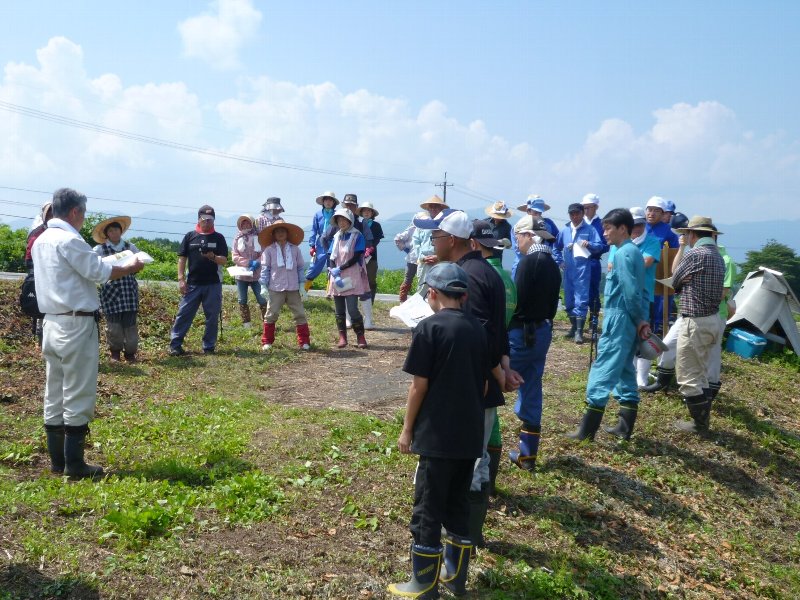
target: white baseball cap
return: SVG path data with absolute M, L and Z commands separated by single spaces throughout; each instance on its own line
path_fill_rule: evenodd
M 653 196 L 647 201 L 646 207 L 651 207 L 658 208 L 664 211 L 668 210 L 666 202 L 662 197 L 657 196 Z
M 472 223 L 466 213 L 460 210 L 454 209 L 446 209 L 434 218 L 413 219 L 413 223 L 417 228 L 431 230 L 439 229 L 458 238 L 469 239 L 473 229 Z
M 599 196 L 593 193 L 590 193 L 583 196 L 581 203 L 583 205 L 595 205 L 599 207 L 600 200 Z
M 633 217 L 634 224 L 641 224 L 646 222 L 645 210 L 640 207 L 631 207 L 630 211 Z

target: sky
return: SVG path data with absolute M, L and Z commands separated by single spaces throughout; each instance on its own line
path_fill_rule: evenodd
M 154 212 L 183 214 L 209 202 L 224 216 L 257 211 L 268 196 L 281 196 L 289 219 L 307 226 L 321 192 L 354 193 L 380 210 L 379 220 L 411 212 L 434 193 L 447 172 L 449 205 L 473 210 L 500 199 L 515 207 L 533 193 L 544 196 L 556 221 L 566 220 L 566 206 L 592 191 L 601 197 L 600 212 L 619 206 L 644 205 L 653 194 L 673 200 L 684 213 L 707 215 L 722 223 L 800 219 L 800 113 L 797 109 L 800 74 L 800 2 L 536 2 L 532 1 L 274 2 L 251 0 L 102 2 L 30 0 L 4 3 L 0 60 L 0 221 L 33 214 L 54 189 L 68 185 L 88 195 L 90 211 L 137 216 Z M 187 228 L 179 223 L 150 221 L 139 232 L 178 233 Z

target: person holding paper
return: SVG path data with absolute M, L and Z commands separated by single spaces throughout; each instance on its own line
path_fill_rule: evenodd
M 252 289 L 255 298 L 259 306 L 263 322 L 268 308 L 268 301 L 263 296 L 259 279 L 261 267 L 260 261 L 261 253 L 261 248 L 257 246 L 259 228 L 255 227 L 256 220 L 248 214 L 242 214 L 237 220 L 237 233 L 233 240 L 232 258 L 235 265 L 246 269 L 247 271 L 234 276 L 237 285 L 238 299 L 243 328 L 251 328 L 251 316 L 248 301 L 248 289 Z M 283 221 L 279 217 L 276 221 Z M 269 226 L 265 225 L 262 230 Z
M 198 221 L 195 229 L 187 233 L 182 240 L 178 253 L 178 275 L 179 289 L 182 297 L 171 333 L 169 355 L 180 356 L 186 353 L 181 345 L 201 304 L 205 315 L 205 330 L 202 342 L 204 354 L 211 354 L 215 352 L 222 301 L 222 266 L 227 263 L 228 248 L 224 236 L 214 230 L 215 212 L 212 206 L 204 205 L 198 210 Z M 188 278 L 185 272 L 188 262 Z
M 102 476 L 103 468 L 87 465 L 84 460 L 85 439 L 89 432 L 88 424 L 94 417 L 99 355 L 97 316 L 100 305 L 96 285 L 137 273 L 144 267 L 138 257 L 125 266 L 113 266 L 100 258 L 83 239 L 79 232 L 85 221 L 87 197 L 72 189 L 63 188 L 54 192 L 52 204 L 53 217 L 32 246 L 32 258 L 36 267 L 35 285 L 38 305 L 44 315 L 42 353 L 46 363 L 46 381 L 44 397 L 44 422 L 52 472 L 78 478 Z
M 136 362 L 139 340 L 137 321 L 139 298 L 138 284 L 134 275 L 130 274 L 115 280 L 108 281 L 100 287 L 99 292 L 103 315 L 106 321 L 106 337 L 112 361 L 119 362 L 123 352 L 126 361 L 131 363 Z M 122 236 L 131 224 L 131 216 L 116 216 L 104 220 L 96 224 L 92 232 L 92 237 L 97 244 L 93 250 L 101 257 L 111 256 L 120 252 L 129 251 L 135 254 L 140 251 L 133 243 L 123 240 Z
M 553 257 L 564 273 L 564 300 L 566 311 L 570 319 L 571 327 L 565 338 L 572 339 L 577 344 L 583 344 L 583 331 L 590 302 L 591 270 L 590 258 L 593 253 L 601 252 L 603 243 L 594 227 L 584 221 L 584 206 L 578 203 L 569 204 L 568 211 L 570 221 L 558 234 L 553 249 Z
M 364 320 L 358 308 L 358 298 L 370 292 L 369 284 L 363 256 L 366 248 L 364 237 L 354 225 L 355 218 L 348 208 L 339 207 L 334 214 L 332 222 L 338 228 L 331 243 L 328 261 L 328 271 L 330 275 L 328 286 L 328 295 L 334 298 L 335 318 L 339 335 L 337 348 L 344 348 L 348 345 L 347 334 L 346 313 L 348 313 L 357 337 L 357 347 L 366 349 L 367 345 L 364 333 Z

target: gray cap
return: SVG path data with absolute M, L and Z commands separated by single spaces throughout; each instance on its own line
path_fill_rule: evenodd
M 450 262 L 440 262 L 433 266 L 426 276 L 425 281 L 429 287 L 437 290 L 449 292 L 467 292 L 468 288 L 468 275 L 461 267 L 454 263 Z

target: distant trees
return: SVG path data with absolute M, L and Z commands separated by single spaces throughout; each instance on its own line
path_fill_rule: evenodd
M 749 272 L 757 270 L 760 265 L 781 272 L 795 293 L 800 293 L 800 258 L 793 249 L 772 239 L 771 239 L 759 250 L 752 250 L 747 252 L 745 262 L 739 264 L 741 281 Z
M 7 272 L 25 272 L 24 259 L 27 243 L 27 230 L 23 229 L 13 230 L 7 225 L 3 224 L 0 227 L 0 271 Z

